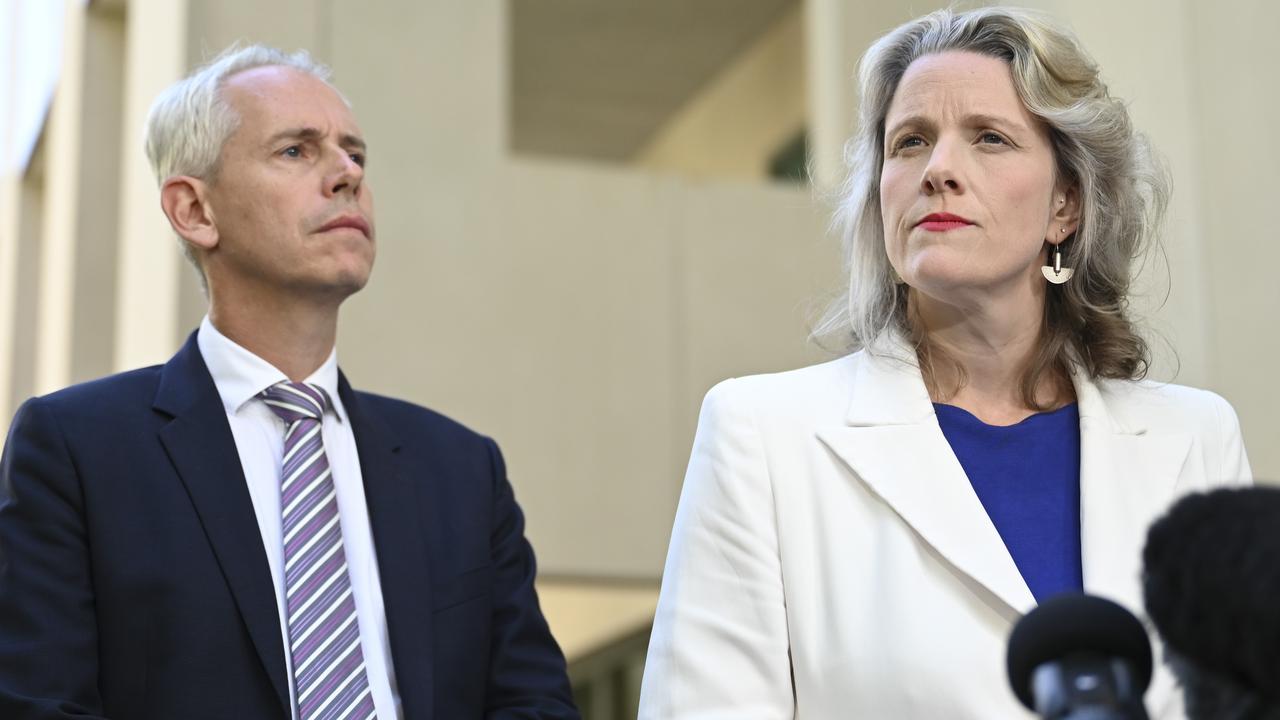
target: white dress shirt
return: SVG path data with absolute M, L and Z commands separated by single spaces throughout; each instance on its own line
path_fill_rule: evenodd
M 278 369 L 220 333 L 206 315 L 197 334 L 197 344 L 223 402 L 249 490 L 275 588 L 293 718 L 299 718 L 286 615 L 280 480 L 285 424 L 258 396 L 265 388 L 289 379 Z M 359 628 L 363 656 L 374 705 L 379 719 L 403 717 L 393 670 L 383 599 L 356 444 L 338 389 L 338 369 L 335 348 L 323 365 L 305 380 L 324 389 L 333 404 L 323 417 L 322 436 L 335 487 L 342 535 Z

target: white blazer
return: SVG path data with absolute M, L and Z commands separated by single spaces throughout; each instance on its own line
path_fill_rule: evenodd
M 706 395 L 673 530 L 642 686 L 641 720 L 736 720 L 771 719 L 984 720 L 1031 717 L 1009 690 L 1004 671 L 1005 644 L 1012 625 L 1036 603 L 939 427 L 913 353 L 896 343 L 897 360 L 862 351 L 828 363 L 791 372 L 726 380 Z M 1149 382 L 1074 380 L 1081 425 L 1081 528 L 1084 590 L 1119 602 L 1143 617 L 1139 558 L 1148 527 L 1179 494 L 1252 479 L 1235 413 L 1226 401 L 1211 392 Z M 1154 719 L 1182 717 L 1181 701 L 1170 674 L 1160 669 L 1145 699 Z

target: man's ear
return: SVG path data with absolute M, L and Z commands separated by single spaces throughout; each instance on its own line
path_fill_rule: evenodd
M 1055 245 L 1073 235 L 1079 227 L 1081 210 L 1079 191 L 1075 185 L 1065 185 L 1055 189 L 1052 202 L 1051 213 L 1051 219 L 1046 237 L 1048 243 Z
M 207 203 L 208 188 L 204 181 L 190 176 L 175 176 L 167 179 L 161 187 L 160 196 L 162 209 L 176 233 L 198 250 L 207 251 L 214 249 L 218 243 L 219 237 L 212 210 Z

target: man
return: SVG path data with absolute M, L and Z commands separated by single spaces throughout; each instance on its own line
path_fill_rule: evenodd
M 229 50 L 160 96 L 148 120 L 147 151 L 160 181 L 162 209 L 205 279 L 210 311 L 199 329 L 167 364 L 117 375 L 28 401 L 16 414 L 0 466 L 0 718 L 436 718 L 576 718 L 562 659 L 534 595 L 534 560 L 498 449 L 492 441 L 421 407 L 352 390 L 336 366 L 335 339 L 339 306 L 367 282 L 375 254 L 373 201 L 365 176 L 365 144 L 349 107 L 310 58 L 258 46 Z

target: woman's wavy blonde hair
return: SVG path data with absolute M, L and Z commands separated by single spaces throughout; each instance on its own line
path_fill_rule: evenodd
M 1065 381 L 1074 366 L 1095 378 L 1138 379 L 1146 374 L 1150 352 L 1128 314 L 1128 296 L 1136 261 L 1154 241 L 1168 198 L 1168 178 L 1142 134 L 1134 131 L 1124 102 L 1110 96 L 1096 65 L 1072 34 L 1040 14 L 1017 8 L 991 7 L 966 11 L 940 10 L 898 27 L 871 45 L 859 64 L 859 130 L 846 146 L 847 177 L 840 189 L 833 224 L 842 238 L 848 286 L 816 325 L 813 336 L 848 351 L 873 347 L 886 332 L 897 331 L 914 340 L 922 365 L 943 359 L 911 321 L 907 291 L 897 283 L 885 251 L 879 191 L 886 115 L 900 80 L 914 59 L 947 51 L 969 51 L 1005 60 L 1011 68 L 1014 87 L 1027 110 L 1043 122 L 1051 139 L 1059 177 L 1078 190 L 1082 214 L 1078 230 L 1061 245 L 1065 260 L 1076 270 L 1072 280 L 1047 292 L 1040 346 L 1022 377 L 1021 392 L 1029 407 L 1041 408 L 1036 391 L 1045 379 Z

